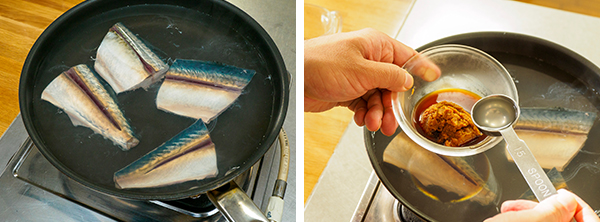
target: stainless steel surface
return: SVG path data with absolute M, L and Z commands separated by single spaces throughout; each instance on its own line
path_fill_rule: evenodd
M 190 210 L 179 207 L 168 201 L 152 200 L 150 202 L 155 204 L 186 215 L 196 218 L 212 218 L 216 220 L 222 217 L 219 215 L 219 209 L 215 207 L 214 209 L 208 211 L 200 210 Z M 255 187 L 255 183 L 259 175 L 259 169 L 262 162 L 269 162 L 260 160 L 258 163 L 251 167 L 251 169 L 241 174 L 241 175 L 234 179 L 234 182 L 238 184 L 242 184 L 242 189 L 246 191 L 249 195 L 256 191 Z M 190 197 L 191 199 L 200 198 L 200 195 L 194 197 Z M 273 151 L 269 151 L 270 153 Z M 260 171 L 261 172 L 265 171 Z
M 506 143 L 506 148 L 529 186 L 539 201 L 546 199 L 557 192 L 552 183 L 535 158 L 525 142 L 518 137 L 512 126 L 519 117 L 520 110 L 518 105 L 514 100 L 509 97 L 501 95 L 490 95 L 476 102 L 473 107 L 472 116 L 474 122 L 481 130 L 489 132 L 500 132 Z
M 285 181 L 278 179 L 277 178 L 275 186 L 273 190 L 272 196 L 276 196 L 279 197 L 284 198 L 286 188 L 287 184 Z
M 195 218 L 203 218 L 210 217 L 219 213 L 219 209 L 218 208 L 214 208 L 214 209 L 207 212 L 195 212 L 173 206 L 161 201 L 151 200 L 150 202 L 174 211 L 178 212 L 191 216 Z
M 228 221 L 237 221 L 242 222 L 259 221 L 270 222 L 264 214 L 243 191 L 238 186 L 235 182 L 230 182 L 230 183 L 216 190 L 209 191 L 207 194 L 212 203 L 213 202 Z M 221 189 L 227 186 L 227 190 Z
M 506 148 L 523 176 L 528 185 L 535 195 L 538 200 L 541 201 L 549 197 L 557 192 L 549 178 L 541 167 L 524 141 L 519 139 L 512 126 L 500 131 L 506 143 Z
M 66 179 L 66 178 L 50 179 L 53 177 L 60 177 L 58 170 L 51 166 L 37 150 L 32 150 L 31 142 L 25 143 L 26 138 L 8 137 L 2 137 L 0 144 L 4 145 L 9 144 L 22 144 L 15 146 L 19 149 L 7 166 L 0 177 L 0 210 L 0 216 L 3 220 L 12 221 L 20 220 L 33 221 L 42 219 L 50 221 L 77 221 L 84 218 L 89 221 L 113 221 L 113 218 L 102 214 L 96 211 L 90 210 L 84 205 L 79 205 L 66 198 L 60 198 L 54 194 L 52 190 L 35 185 L 29 181 L 19 179 L 17 173 L 13 170 L 20 166 L 39 160 L 41 161 L 30 168 L 38 168 L 43 170 L 37 172 L 32 169 L 26 169 L 24 172 L 40 174 L 42 181 Z M 4 135 L 8 135 L 25 129 L 19 116 Z M 53 188 L 61 188 L 70 186 L 74 183 L 67 181 L 58 184 Z M 4 152 L 11 149 L 12 147 L 1 146 L 0 150 Z
M 365 188 L 357 206 L 354 212 L 353 216 L 351 220 L 353 222 L 357 222 L 364 221 L 364 219 L 370 204 L 371 204 L 371 199 L 377 190 L 379 184 L 379 180 L 377 177 L 375 172 L 372 172 L 368 182 Z
M 515 123 L 519 116 L 520 111 L 516 102 L 509 97 L 501 95 L 490 95 L 481 99 L 474 104 L 472 110 L 472 119 L 477 127 L 487 132 L 497 132 L 503 129 L 510 127 Z
M 375 172 L 373 172 L 366 186 L 362 196 L 352 218 L 351 222 L 421 222 L 425 220 L 417 216 L 393 197 L 393 196 L 382 184 L 377 177 Z
M 17 151 L 28 136 L 27 132 L 21 119 L 20 113 L 11 124 L 5 133 L 0 138 L 0 153 L 3 155 L 0 155 L 0 173 L 4 171 L 11 158 Z
M 388 221 L 401 222 L 400 216 L 397 212 L 399 206 L 398 202 L 381 183 L 374 172 L 373 172 L 366 187 L 362 197 L 351 221 L 354 222 L 384 222 Z

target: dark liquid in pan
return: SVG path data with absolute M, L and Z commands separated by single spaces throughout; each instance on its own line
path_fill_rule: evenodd
M 420 122 L 421 115 L 427 108 L 433 105 L 442 101 L 447 101 L 452 102 L 462 107 L 466 111 L 470 114 L 474 103 L 481 99 L 481 96 L 466 90 L 452 88 L 454 89 L 444 89 L 432 92 L 421 99 L 417 104 L 413 117 L 413 123 L 420 134 L 432 141 L 436 142 L 436 138 L 432 138 L 426 134 Z M 476 144 L 488 137 L 484 135 L 483 136 L 479 136 L 472 140 L 461 145 L 462 146 L 468 146 Z
M 463 157 L 454 157 L 438 155 L 430 160 L 432 165 L 431 169 L 411 169 L 411 177 L 417 188 L 427 196 L 433 199 L 446 203 L 454 203 L 469 200 L 482 205 L 492 204 L 497 197 L 498 187 L 495 178 L 490 178 L 490 164 L 488 158 L 483 154 Z M 464 177 L 464 185 L 460 186 L 452 186 L 442 181 L 457 181 Z M 423 175 L 435 175 L 440 176 L 433 180 Z M 437 174 L 431 171 L 439 171 L 446 170 L 444 174 Z M 475 197 L 482 189 L 486 189 L 482 195 Z

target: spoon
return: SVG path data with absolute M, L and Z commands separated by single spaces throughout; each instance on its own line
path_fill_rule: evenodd
M 483 132 L 489 135 L 496 136 L 501 135 L 507 143 L 506 147 L 524 178 L 538 200 L 541 201 L 557 193 L 555 188 L 523 140 L 519 139 L 512 126 L 518 119 L 520 112 L 520 108 L 513 99 L 505 95 L 495 94 L 483 98 L 476 102 L 472 109 L 472 118 L 475 125 Z

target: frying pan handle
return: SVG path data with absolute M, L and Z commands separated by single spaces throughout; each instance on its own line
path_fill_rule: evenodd
M 261 221 L 268 222 L 270 221 L 246 194 L 233 180 L 223 186 L 214 190 L 207 192 L 208 197 L 210 200 L 226 218 L 229 222 L 248 222 Z

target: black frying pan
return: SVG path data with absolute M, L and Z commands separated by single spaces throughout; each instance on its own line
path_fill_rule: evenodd
M 516 82 L 521 107 L 562 107 L 600 114 L 600 98 L 598 94 L 600 87 L 600 69 L 585 58 L 566 48 L 549 41 L 521 34 L 496 32 L 479 32 L 452 36 L 435 41 L 418 48 L 417 52 L 440 44 L 459 44 L 471 46 L 483 50 L 504 65 Z M 372 164 L 378 176 L 386 188 L 404 205 L 423 219 L 431 221 L 481 221 L 498 213 L 502 202 L 518 198 L 529 188 L 514 163 L 507 161 L 504 142 L 489 150 L 473 158 L 481 160 L 483 154 L 487 157 L 499 188 L 497 192 L 499 197 L 494 204 L 484 205 L 471 201 L 464 201 L 451 203 L 432 199 L 418 189 L 408 170 L 400 168 L 388 161 L 384 161 L 384 153 L 397 148 L 388 145 L 394 137 L 404 134 L 399 128 L 394 136 L 388 137 L 378 132 L 372 134 L 365 129 L 366 146 Z M 600 126 L 596 120 L 581 151 L 571 160 L 562 173 L 570 190 L 579 195 L 595 210 L 600 209 L 600 191 L 597 187 L 600 182 L 600 164 L 600 144 Z
M 191 1 L 183 0 L 108 0 L 104 1 L 87 1 L 69 10 L 50 25 L 37 40 L 28 55 L 22 71 L 19 92 L 20 109 L 27 130 L 34 143 L 48 160 L 62 172 L 76 181 L 101 192 L 126 198 L 170 200 L 193 196 L 222 186 L 246 170 L 262 157 L 277 137 L 283 123 L 289 99 L 289 79 L 281 56 L 273 41 L 257 22 L 235 6 L 220 0 Z M 129 151 L 122 151 L 110 141 L 84 127 L 74 127 L 66 115 L 49 102 L 41 100 L 41 92 L 58 75 L 72 66 L 83 63 L 92 67 L 96 50 L 109 28 L 117 22 L 121 22 L 142 39 L 161 57 L 169 63 L 178 58 L 213 61 L 257 71 L 255 76 L 235 103 L 226 111 L 208 125 L 211 137 L 216 146 L 219 173 L 217 177 L 159 188 L 143 189 L 117 189 L 113 181 L 114 172 L 134 161 L 192 124 L 197 120 L 167 113 L 156 109 L 155 100 L 160 84 L 155 84 L 147 91 L 140 89 L 118 95 L 118 103 L 140 139 L 140 144 Z

